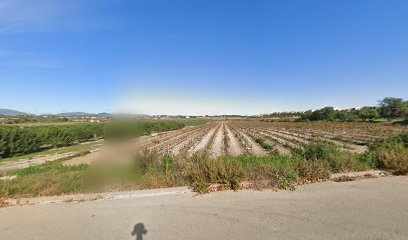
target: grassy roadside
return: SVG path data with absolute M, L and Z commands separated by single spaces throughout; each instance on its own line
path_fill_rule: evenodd
M 96 165 L 62 166 L 62 159 L 42 165 L 14 171 L 15 179 L 0 181 L 0 196 L 7 197 L 54 195 L 64 194 L 152 188 L 169 187 L 189 185 L 197 192 L 204 193 L 208 191 L 211 184 L 217 183 L 228 189 L 238 189 L 243 181 L 250 182 L 253 188 L 293 189 L 299 184 L 327 179 L 331 173 L 366 170 L 375 168 L 392 170 L 396 174 L 408 174 L 408 133 L 371 144 L 369 153 L 359 154 L 342 151 L 333 145 L 322 143 L 311 144 L 300 153 L 292 157 L 282 156 L 275 156 L 257 157 L 249 155 L 235 157 L 231 156 L 224 156 L 217 159 L 212 159 L 207 155 L 197 155 L 187 160 L 180 160 L 169 156 L 159 157 L 148 153 L 138 156 L 128 165 Z

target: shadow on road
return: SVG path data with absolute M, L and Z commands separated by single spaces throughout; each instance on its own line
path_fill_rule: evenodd
M 133 231 L 131 233 L 132 236 L 136 236 L 136 240 L 143 240 L 143 235 L 146 235 L 147 234 L 147 230 L 144 225 L 143 223 L 139 223 L 135 225 Z

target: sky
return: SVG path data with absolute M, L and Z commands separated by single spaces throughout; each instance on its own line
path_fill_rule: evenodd
M 14 109 L 37 114 L 79 111 L 92 112 L 127 112 L 131 113 L 196 115 L 211 114 L 242 114 L 246 115 L 275 112 L 315 109 L 327 106 L 345 108 L 375 105 L 385 97 L 400 97 L 408 100 L 408 1 L 404 0 L 309 0 L 117 0 L 0 0 L 0 108 Z

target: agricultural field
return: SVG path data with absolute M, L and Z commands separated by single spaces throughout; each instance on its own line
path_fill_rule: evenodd
M 273 155 L 283 155 L 290 156 L 301 151 L 309 144 L 315 142 L 323 142 L 335 145 L 342 150 L 357 153 L 365 153 L 368 149 L 367 145 L 374 141 L 384 139 L 400 133 L 407 132 L 407 127 L 396 126 L 391 124 L 358 123 L 320 122 L 269 122 L 237 120 L 230 121 L 215 121 L 199 126 L 189 126 L 182 129 L 145 136 L 138 139 L 134 143 L 140 151 L 145 151 L 159 155 L 170 155 L 179 159 L 186 159 L 195 154 L 206 154 L 213 158 L 217 158 L 224 155 L 229 155 L 233 156 L 244 155 L 264 156 Z
M 86 129 L 91 133 L 81 138 L 86 139 L 93 139 L 96 132 L 104 138 L 108 138 L 125 133 L 131 133 L 131 138 L 127 138 L 112 147 L 101 147 L 95 148 L 89 153 L 66 160 L 67 165 L 89 164 L 103 157 L 110 157 L 109 161 L 114 161 L 118 158 L 130 158 L 143 155 L 153 155 L 157 157 L 170 156 L 178 161 L 186 161 L 196 155 L 204 155 L 214 159 L 224 156 L 238 156 L 245 155 L 258 157 L 277 156 L 284 156 L 291 157 L 301 154 L 312 143 L 319 143 L 330 144 L 342 151 L 358 154 L 366 153 L 370 143 L 408 132 L 407 127 L 388 123 L 340 122 L 268 122 L 253 120 L 236 120 L 161 122 L 152 123 L 144 122 L 140 123 L 137 128 L 129 125 L 120 125 L 112 130 L 114 134 L 100 132 L 104 125 L 69 125 L 65 127 L 36 127 L 24 129 L 28 133 L 35 132 L 38 139 L 40 131 L 59 130 L 54 135 L 59 138 L 41 137 L 42 141 L 56 146 L 62 145 L 61 140 L 77 141 L 81 137 L 69 137 L 75 132 Z M 70 147 L 59 148 L 3 159 L 3 163 L 19 160 L 24 160 L 33 163 L 37 156 L 47 159 L 50 154 L 66 154 L 75 155 L 75 149 L 89 149 L 74 145 Z M 144 132 L 137 137 L 132 137 L 136 130 Z M 34 138 L 26 138 L 28 142 L 33 143 Z M 53 159 L 61 159 L 57 156 L 51 155 Z M 66 137 L 61 133 L 72 134 Z M 21 141 L 17 144 L 25 143 Z
M 223 120 L 219 119 L 200 124 L 179 124 L 179 122 L 153 123 L 144 123 L 137 128 L 138 135 L 134 136 L 134 127 L 120 125 L 112 132 L 120 131 L 120 138 L 106 138 L 112 134 L 104 133 L 104 138 L 97 142 L 84 143 L 48 151 L 49 155 L 41 156 L 34 152 L 32 158 L 27 155 L 4 159 L 0 167 L 0 178 L 7 179 L 0 181 L 0 195 L 11 197 L 23 195 L 31 196 L 141 189 L 182 186 L 188 185 L 198 192 L 203 193 L 210 191 L 210 186 L 215 183 L 227 188 L 236 190 L 241 187 L 283 189 L 295 189 L 298 184 L 329 179 L 332 174 L 371 170 L 387 170 L 396 174 L 408 174 L 408 157 L 408 127 L 389 123 L 339 122 L 266 122 L 254 120 Z M 130 133 L 129 137 L 123 138 L 122 133 Z
M 362 154 L 368 151 L 368 145 L 373 142 L 393 136 L 408 131 L 406 127 L 384 123 L 374 123 L 320 122 L 265 122 L 253 120 L 222 120 L 209 122 L 196 126 L 187 126 L 178 130 L 155 133 L 130 140 L 110 148 L 105 147 L 103 152 L 96 151 L 90 154 L 73 158 L 66 161 L 67 165 L 89 164 L 102 158 L 109 161 L 114 159 L 150 156 L 161 158 L 165 156 L 170 156 L 179 162 L 187 162 L 195 156 L 206 156 L 212 159 L 216 159 L 223 156 L 239 156 L 244 155 L 257 157 L 280 156 L 290 157 L 302 154 L 307 146 L 313 143 L 320 143 L 332 145 L 341 151 L 357 154 Z

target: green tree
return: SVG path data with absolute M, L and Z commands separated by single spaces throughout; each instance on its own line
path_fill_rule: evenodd
M 363 107 L 358 113 L 359 117 L 364 120 L 373 119 L 378 119 L 379 117 L 379 113 L 377 108 L 375 107 Z
M 386 118 L 408 117 L 408 101 L 404 101 L 404 99 L 400 98 L 395 98 L 387 97 L 380 101 L 380 116 Z
M 327 107 L 320 109 L 307 114 L 307 119 L 311 121 L 321 121 L 325 120 L 330 121 L 334 121 L 336 117 L 336 112 L 333 107 Z

